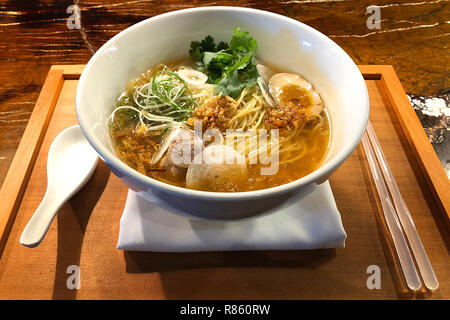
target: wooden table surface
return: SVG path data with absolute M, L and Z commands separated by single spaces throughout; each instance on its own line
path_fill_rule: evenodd
M 75 1 L 80 7 L 82 28 L 71 30 L 67 29 L 68 7 L 73 1 L 37 0 L 24 1 L 0 0 L 0 185 L 4 179 L 50 66 L 54 64 L 82 64 L 88 61 L 92 53 L 110 38 L 130 25 L 147 18 L 164 12 L 196 6 L 221 5 L 246 6 L 263 9 L 288 16 L 312 26 L 330 37 L 345 49 L 357 64 L 392 64 L 396 71 L 407 93 L 422 96 L 443 95 L 448 100 L 450 60 L 449 49 L 450 24 L 448 20 L 450 9 L 449 0 L 405 0 L 399 1 L 385 0 L 355 1 L 321 0 L 317 1 L 305 0 L 277 0 L 227 1 L 193 0 L 101 1 L 97 0 Z M 444 166 L 450 157 L 449 116 L 431 117 L 417 111 Z M 379 5 L 381 17 L 381 29 L 369 30 L 366 25 L 366 8 L 371 5 Z

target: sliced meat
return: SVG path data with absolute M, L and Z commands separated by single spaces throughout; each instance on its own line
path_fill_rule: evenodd
M 181 129 L 175 138 L 171 141 L 167 151 L 161 159 L 159 163 L 160 167 L 166 170 L 175 176 L 185 175 L 187 169 L 189 165 L 192 161 L 194 157 L 195 153 L 194 134 L 187 130 Z M 201 140 L 197 140 L 198 145 L 201 147 L 199 151 L 200 153 L 203 149 L 203 144 Z

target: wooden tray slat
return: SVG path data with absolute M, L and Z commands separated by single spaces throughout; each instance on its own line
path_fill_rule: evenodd
M 445 212 L 448 204 L 441 201 L 444 194 L 441 189 L 444 182 L 438 183 L 441 172 L 435 168 L 437 158 L 433 152 L 429 155 L 423 130 L 409 105 L 392 68 L 388 66 L 360 66 L 368 87 L 371 101 L 371 120 L 406 203 L 410 210 L 441 286 L 434 294 L 423 290 L 414 294 L 407 290 L 382 214 L 381 207 L 374 188 L 363 150 L 359 147 L 329 180 L 348 235 L 345 249 L 277 252 L 223 252 L 180 254 L 123 252 L 116 249 L 119 223 L 128 188 L 101 162 L 88 184 L 61 209 L 41 245 L 33 250 L 19 245 L 20 234 L 42 198 L 46 187 L 46 156 L 51 143 L 61 130 L 76 123 L 74 100 L 77 80 L 84 66 L 53 66 L 29 123 L 38 123 L 38 129 L 27 128 L 7 177 L 14 188 L 6 187 L 6 179 L 1 191 L 0 220 L 3 226 L 3 236 L 5 248 L 0 260 L 0 299 L 73 299 L 122 299 L 136 298 L 140 299 L 187 298 L 197 299 L 216 298 L 355 298 L 366 299 L 389 298 L 450 298 L 450 273 L 448 262 L 449 235 L 438 206 Z M 369 290 L 366 285 L 367 275 L 366 270 L 369 265 L 379 265 L 383 282 L 381 290 Z M 81 270 L 81 290 L 69 290 L 66 285 L 67 269 L 71 265 L 79 265 Z M 2 196 L 8 193 L 15 196 L 8 201 Z M 28 156 L 20 156 L 26 149 Z
M 436 153 L 433 148 L 417 116 L 414 111 L 398 78 L 392 66 L 361 66 L 360 69 L 363 74 L 374 74 L 377 67 L 381 73 L 381 80 L 384 86 L 394 110 L 396 113 L 404 132 L 420 166 L 430 188 L 442 213 L 445 217 L 447 223 L 447 227 L 450 228 L 450 181 L 447 176 Z
M 37 155 L 53 112 L 55 106 L 64 81 L 63 74 L 63 70 L 50 70 L 35 106 L 13 160 L 0 190 L 0 257 L 5 244 L 19 204 L 26 186 Z

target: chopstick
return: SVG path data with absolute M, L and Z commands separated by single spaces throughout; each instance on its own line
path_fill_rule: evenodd
M 402 232 L 402 230 L 394 208 L 390 198 L 379 167 L 374 155 L 374 152 L 368 138 L 367 132 L 365 132 L 363 137 L 362 142 L 375 184 L 377 190 L 381 201 L 384 216 L 394 244 L 402 269 L 407 285 L 412 290 L 417 290 L 421 288 L 421 283 L 406 241 Z
M 439 287 L 439 283 L 426 253 L 410 213 L 401 195 L 387 162 L 376 135 L 370 122 L 370 120 L 367 127 L 367 133 L 384 177 L 393 200 L 396 212 L 407 238 L 421 274 L 423 280 L 426 287 L 431 290 L 435 290 Z

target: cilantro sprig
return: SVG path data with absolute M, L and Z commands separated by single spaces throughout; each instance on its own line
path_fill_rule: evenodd
M 248 32 L 244 32 L 237 28 L 233 30 L 233 35 L 228 45 L 221 41 L 217 46 L 213 37 L 208 36 L 200 42 L 196 41 L 191 42 L 190 54 L 196 61 L 199 70 L 205 72 L 208 76 L 208 83 L 216 84 L 216 94 L 226 95 L 237 98 L 245 87 L 251 86 L 255 84 L 257 80 L 258 74 L 256 67 L 257 62 L 255 56 L 258 48 L 257 41 L 250 36 Z
M 191 48 L 189 52 L 191 56 L 195 58 L 197 60 L 201 60 L 203 52 L 216 52 L 222 50 L 228 49 L 228 44 L 225 42 L 221 42 L 216 46 L 214 38 L 211 36 L 207 36 L 201 41 L 192 41 L 191 44 Z

